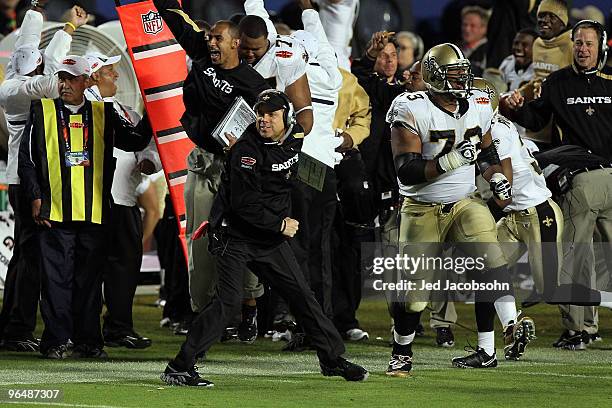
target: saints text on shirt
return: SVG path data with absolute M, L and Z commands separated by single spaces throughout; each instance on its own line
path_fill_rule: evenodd
M 580 104 L 612 104 L 612 97 L 608 96 L 597 96 L 595 97 L 571 97 L 567 98 L 567 105 Z
M 217 78 L 217 74 L 213 67 L 210 67 L 203 71 L 206 76 L 210 77 L 215 87 L 218 88 L 223 92 L 230 94 L 233 92 L 233 86 L 225 80 L 219 79 Z

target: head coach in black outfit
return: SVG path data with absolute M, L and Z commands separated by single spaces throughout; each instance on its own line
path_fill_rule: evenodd
M 32 216 L 39 228 L 37 233 L 38 253 L 30 256 L 40 256 L 41 278 L 41 312 L 45 326 L 40 347 L 41 352 L 46 358 L 61 359 L 68 357 L 71 351 L 67 346 L 69 338 L 74 344 L 73 357 L 105 358 L 100 327 L 101 299 L 101 277 L 106 258 L 107 235 L 105 225 L 108 219 L 112 201 L 111 188 L 115 166 L 113 147 L 129 151 L 142 150 L 149 142 L 152 132 L 146 118 L 135 128 L 116 112 L 111 102 L 90 102 L 84 98 L 84 91 L 88 86 L 90 67 L 86 59 L 78 56 L 67 56 L 58 67 L 60 98 L 33 101 L 29 120 L 26 125 L 20 147 L 18 171 L 25 197 L 31 204 Z
M 208 237 L 200 240 L 192 240 L 192 235 L 202 222 L 209 218 L 211 206 L 218 189 L 224 161 L 224 146 L 211 135 L 237 97 L 242 97 L 251 107 L 260 92 L 271 87 L 259 73 L 238 56 L 239 28 L 231 21 L 222 20 L 215 23 L 208 34 L 200 30 L 181 8 L 177 0 L 153 0 L 164 21 L 186 53 L 193 61 L 192 68 L 183 84 L 183 98 L 185 109 L 181 123 L 188 137 L 197 145 L 187 159 L 188 169 L 185 191 L 186 225 L 185 235 L 188 251 L 189 288 L 192 308 L 196 313 L 202 310 L 213 296 L 217 275 L 213 258 L 206 249 Z M 245 276 L 245 295 L 250 298 L 258 298 L 264 291 L 252 274 Z
M 194 366 L 197 355 L 204 353 L 219 339 L 228 320 L 240 306 L 243 276 L 247 266 L 287 300 L 298 321 L 311 337 L 319 358 L 322 373 L 327 376 L 341 376 L 350 381 L 364 380 L 367 376 L 367 370 L 340 357 L 345 351 L 342 339 L 331 321 L 324 314 L 303 276 L 287 240 L 295 235 L 299 223 L 289 217 L 290 193 L 297 170 L 298 154 L 302 146 L 303 131 L 297 124 L 292 105 L 285 94 L 276 90 L 268 90 L 261 93 L 254 108 L 257 114 L 257 120 L 230 150 L 222 183 L 211 213 L 212 252 L 216 254 L 219 277 L 216 293 L 212 300 L 195 319 L 187 337 L 176 357 L 169 363 L 160 377 L 170 385 L 211 386 L 211 382 L 201 378 Z
M 568 244 L 564 254 L 565 260 L 560 279 L 560 284 L 577 283 L 591 287 L 592 255 L 590 247 L 596 229 L 603 243 L 609 248 L 612 237 L 612 171 L 609 166 L 612 161 L 612 68 L 605 66 L 607 55 L 606 33 L 603 26 L 595 21 L 584 20 L 577 23 L 572 30 L 573 50 L 573 64 L 553 73 L 543 82 L 541 97 L 526 104 L 520 94 L 516 92 L 503 99 L 500 106 L 503 114 L 530 130 L 539 130 L 552 118 L 558 129 L 561 144 L 574 146 L 592 157 L 591 162 L 587 161 L 578 168 L 570 168 L 571 186 L 560 203 L 564 216 L 563 241 Z M 596 321 L 594 310 L 581 306 L 562 306 L 563 323 L 566 330 L 554 346 L 559 347 L 569 346 L 573 349 L 582 342 L 583 332 L 589 328 L 584 323 Z M 612 265 L 608 256 L 608 274 L 612 269 Z

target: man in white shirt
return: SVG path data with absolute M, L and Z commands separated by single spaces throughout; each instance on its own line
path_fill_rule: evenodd
M 538 36 L 534 29 L 527 28 L 519 31 L 514 38 L 512 46 L 512 54 L 503 60 L 499 68 L 502 80 L 508 87 L 507 91 L 511 92 L 519 88 L 533 80 L 535 75 L 534 68 L 532 63 L 533 51 L 533 43 Z M 515 125 L 521 137 L 526 137 L 526 131 L 524 127 L 515 124 Z
M 59 63 L 69 51 L 73 33 L 79 27 L 87 22 L 87 13 L 81 7 L 75 6 L 70 10 L 69 21 L 62 30 L 57 31 L 44 52 L 44 57 L 38 49 L 40 42 L 43 25 L 43 16 L 34 5 L 31 10 L 27 11 L 18 34 L 15 49 L 7 66 L 5 80 L 0 86 L 0 105 L 4 109 L 9 133 L 9 150 L 6 174 L 9 187 L 9 199 L 15 215 L 15 223 L 13 255 L 8 268 L 2 310 L 0 317 L 0 337 L 4 337 L 4 347 L 16 351 L 38 351 L 38 341 L 31 335 L 35 327 L 38 304 L 40 280 L 38 267 L 25 256 L 32 251 L 30 247 L 35 229 L 30 213 L 30 204 L 21 199 L 20 182 L 17 172 L 19 147 L 24 128 L 30 113 L 30 104 L 32 100 L 58 97 L 58 78 L 54 75 L 55 69 Z
M 319 161 L 324 170 L 324 178 L 321 191 L 300 180 L 292 191 L 292 217 L 299 220 L 302 225 L 307 227 L 301 229 L 290 243 L 301 268 L 325 314 L 333 318 L 332 293 L 331 237 L 337 201 L 336 178 L 334 167 L 342 159 L 342 155 L 335 150 L 343 143 L 344 139 L 336 136 L 333 124 L 338 98 L 338 93 L 342 85 L 342 78 L 333 49 L 328 41 L 317 12 L 313 8 L 311 0 L 300 0 L 300 5 L 303 11 L 302 16 L 304 30 L 297 31 L 291 36 L 302 42 L 308 54 L 308 62 L 306 72 L 313 102 L 314 126 L 303 142 L 302 153 Z
M 329 42 L 333 47 L 338 59 L 339 66 L 344 69 L 350 71 L 351 42 L 353 35 L 353 28 L 359 13 L 359 0 L 313 0 L 319 5 L 319 15 Z
M 311 131 L 313 124 L 313 118 L 310 89 L 306 73 L 307 54 L 301 42 L 297 42 L 290 37 L 278 35 L 266 9 L 263 0 L 246 0 L 244 6 L 247 16 L 242 19 L 239 25 L 240 33 L 239 55 L 266 79 L 272 81 L 277 89 L 286 93 L 293 105 L 296 112 L 298 122 L 306 135 Z
M 138 188 L 142 180 L 141 172 L 148 174 L 161 170 L 161 164 L 154 141 L 152 138 L 147 148 L 138 152 L 127 152 L 114 147 L 113 154 L 117 161 L 111 190 L 113 201 L 109 225 L 110 241 L 108 261 L 103 275 L 104 285 L 104 297 L 107 311 L 104 317 L 103 333 L 106 346 L 142 349 L 151 346 L 151 340 L 136 333 L 133 328 L 132 305 L 135 292 L 138 282 L 143 252 L 142 242 L 143 228 L 141 216 L 137 201 L 139 194 Z M 120 56 L 108 56 L 98 53 L 91 53 L 85 56 L 91 67 L 90 87 L 85 90 L 86 99 L 113 102 L 116 111 L 126 120 L 135 125 L 142 119 L 139 114 L 115 99 L 117 89 L 116 82 L 119 76 L 114 65 L 120 61 Z

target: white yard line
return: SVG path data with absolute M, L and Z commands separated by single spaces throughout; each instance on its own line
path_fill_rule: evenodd
M 70 407 L 95 408 L 125 408 L 121 406 L 100 405 L 82 404 L 75 404 L 54 402 L 44 401 L 26 401 L 22 400 L 20 401 L 4 401 L 1 403 L 12 404 L 17 404 L 40 405 L 47 406 Z

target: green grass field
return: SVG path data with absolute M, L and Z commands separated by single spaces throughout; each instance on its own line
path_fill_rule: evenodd
M 214 346 L 207 362 L 200 367 L 201 375 L 215 382 L 215 388 L 199 389 L 166 386 L 158 378 L 166 363 L 176 352 L 183 338 L 158 327 L 161 310 L 150 306 L 154 299 L 149 296 L 137 297 L 135 309 L 136 330 L 154 340 L 152 348 L 134 351 L 107 347 L 110 359 L 104 362 L 79 360 L 47 361 L 34 354 L 0 352 L 0 390 L 5 397 L 8 389 L 38 388 L 63 390 L 63 399 L 52 403 L 37 401 L 7 405 L 0 400 L 0 406 L 117 407 L 306 407 L 356 406 L 371 407 L 414 407 L 441 406 L 452 407 L 475 406 L 492 407 L 569 406 L 612 407 L 612 312 L 600 310 L 601 334 L 605 339 L 585 351 L 577 352 L 553 350 L 551 344 L 561 332 L 557 309 L 549 306 L 539 306 L 527 310 L 536 322 L 538 338 L 530 346 L 522 361 L 513 362 L 500 361 L 498 368 L 485 370 L 462 370 L 450 367 L 450 358 L 463 354 L 463 346 L 468 339 L 475 345 L 476 334 L 457 327 L 455 331 L 457 345 L 452 350 L 434 347 L 434 335 L 430 329 L 414 343 L 415 363 L 411 378 L 390 378 L 384 375 L 390 350 L 387 344 L 389 321 L 384 302 L 365 301 L 360 311 L 360 319 L 372 338 L 368 342 L 348 345 L 348 357 L 370 369 L 370 377 L 364 383 L 349 383 L 338 377 L 329 378 L 320 376 L 315 352 L 285 353 L 280 351 L 283 344 L 261 338 L 253 345 L 232 343 Z M 459 305 L 458 309 L 461 323 L 474 328 L 472 305 Z M 501 340 L 498 334 L 497 347 L 501 350 Z

